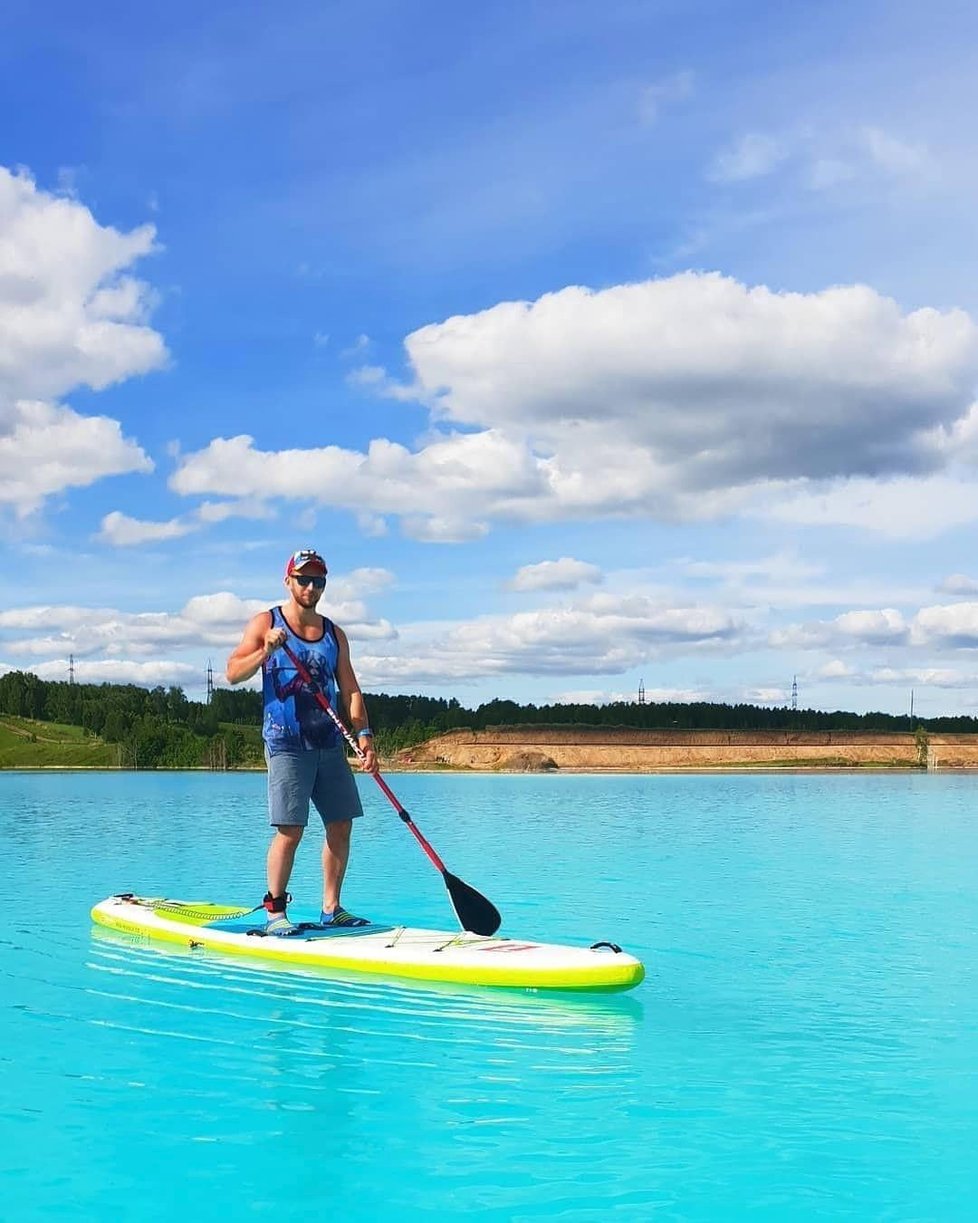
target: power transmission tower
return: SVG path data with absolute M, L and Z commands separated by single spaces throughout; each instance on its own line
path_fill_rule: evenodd
M 214 691 L 213 671 L 210 660 L 208 660 L 206 676 L 206 702 L 208 705 L 211 703 Z
M 75 673 L 73 652 L 69 656 L 69 684 L 74 684 L 75 680 Z
M 638 691 L 638 705 L 644 705 L 646 704 L 644 681 L 640 679 Z
M 797 711 L 798 695 L 797 677 L 794 675 L 791 692 L 791 707 L 793 711 Z

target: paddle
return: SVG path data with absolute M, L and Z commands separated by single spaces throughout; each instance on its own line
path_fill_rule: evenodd
M 484 936 L 492 936 L 499 928 L 502 919 L 497 909 L 488 899 L 462 880 L 448 871 L 438 855 L 419 830 L 406 810 L 378 772 L 373 772 L 373 778 L 416 839 L 431 862 L 442 875 L 458 920 L 463 929 Z M 281 647 L 294 666 L 300 678 L 336 726 L 361 761 L 366 757 L 356 740 L 336 713 L 307 670 L 288 644 L 283 643 Z

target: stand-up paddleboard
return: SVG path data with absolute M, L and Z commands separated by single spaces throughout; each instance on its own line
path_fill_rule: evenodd
M 309 922 L 299 935 L 284 937 L 265 934 L 265 911 L 217 904 L 119 894 L 96 904 L 90 913 L 95 922 L 116 931 L 229 954 L 276 960 L 300 966 L 359 972 L 403 979 L 501 987 L 592 991 L 629 989 L 641 983 L 645 974 L 642 963 L 612 943 L 602 942 L 583 948 L 453 932 L 375 925 L 330 929 Z

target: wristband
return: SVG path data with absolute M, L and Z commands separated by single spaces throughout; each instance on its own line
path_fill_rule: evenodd
M 373 737 L 373 733 L 368 726 L 356 732 L 356 736 L 355 736 L 358 740 L 365 737 Z

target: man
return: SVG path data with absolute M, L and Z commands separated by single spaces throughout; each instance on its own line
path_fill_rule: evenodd
M 266 932 L 287 936 L 299 930 L 287 917 L 287 888 L 298 846 L 308 822 L 310 799 L 324 822 L 322 924 L 329 926 L 364 926 L 370 922 L 347 912 L 340 904 L 340 893 L 349 855 L 352 820 L 363 814 L 357 788 L 346 758 L 343 738 L 281 647 L 287 643 L 338 716 L 346 716 L 364 753 L 363 770 L 376 773 L 378 767 L 363 697 L 351 663 L 345 632 L 316 610 L 326 583 L 327 565 L 314 550 L 300 550 L 289 558 L 284 575 L 289 601 L 253 617 L 227 663 L 226 678 L 234 686 L 263 671 L 263 735 L 268 772 L 269 817 L 275 831 L 267 854 Z

